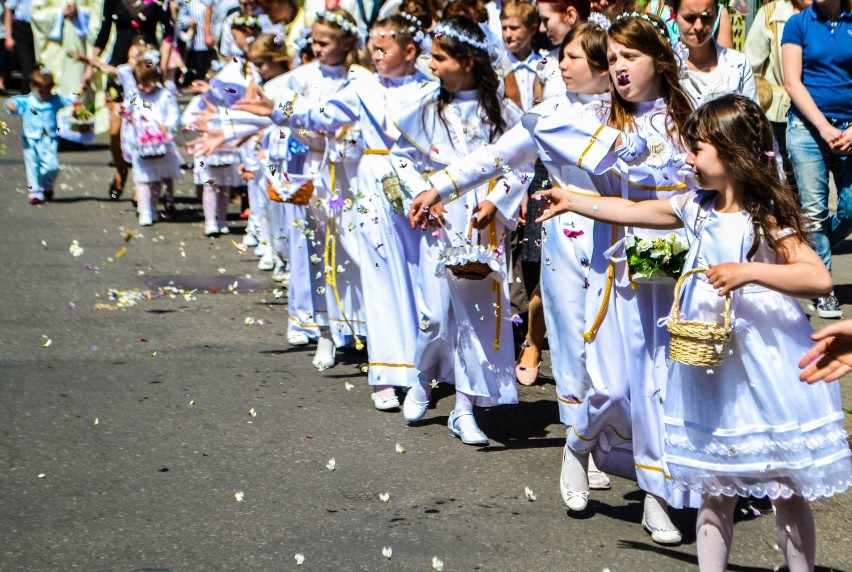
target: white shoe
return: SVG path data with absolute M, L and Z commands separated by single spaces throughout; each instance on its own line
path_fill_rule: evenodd
M 448 428 L 452 436 L 460 438 L 463 444 L 484 446 L 489 444 L 488 438 L 480 429 L 477 425 L 472 412 L 468 411 L 457 412 L 453 410 L 450 415 L 448 421 Z M 461 420 L 464 426 L 456 427 L 457 421 Z
M 287 334 L 287 338 L 288 344 L 294 346 L 302 346 L 309 345 L 310 341 L 309 337 L 305 334 L 301 332 L 292 332 Z
M 429 401 L 423 402 L 416 401 L 412 396 L 412 392 L 409 390 L 403 402 L 402 411 L 405 421 L 412 422 L 420 420 L 425 414 L 429 405 Z
M 400 407 L 399 399 L 396 395 L 390 396 L 384 396 L 377 393 L 372 393 L 371 398 L 376 409 L 380 411 L 385 411 L 397 409 Z
M 229 228 L 226 224 L 222 224 L 220 223 L 218 229 L 219 227 L 219 233 L 222 234 L 230 234 L 230 230 Z
M 210 224 L 205 224 L 205 235 L 210 237 L 214 236 L 218 236 L 220 234 L 220 230 L 217 224 L 214 223 Z
M 682 541 L 682 535 L 680 531 L 672 525 L 672 528 L 652 528 L 647 522 L 645 514 L 643 512 L 642 523 L 643 528 L 651 535 L 652 540 L 656 543 L 663 545 L 679 545 Z
M 334 367 L 335 364 L 336 350 L 332 340 L 324 337 L 320 337 L 312 363 L 314 367 L 321 371 Z
M 285 262 L 279 260 L 273 269 L 272 280 L 276 282 L 279 282 L 286 286 L 289 285 L 290 275 L 289 269 L 289 265 Z
M 560 491 L 563 501 L 570 511 L 575 512 L 582 512 L 588 507 L 589 491 L 587 487 L 585 490 L 575 490 L 571 489 L 566 485 L 563 476 L 566 471 L 571 472 L 572 470 L 581 471 L 585 476 L 588 471 L 588 466 L 584 466 L 583 461 L 576 456 L 569 448 L 567 443 L 563 450 L 562 468 L 559 481 Z
M 257 268 L 262 271 L 270 271 L 274 269 L 276 265 L 275 257 L 273 253 L 270 251 L 265 253 L 261 258 L 258 263 Z
M 249 248 L 258 246 L 259 242 L 256 236 L 252 233 L 246 233 L 241 241 L 241 242 L 245 247 Z
M 257 257 L 262 257 L 267 251 L 267 245 L 260 243 L 255 248 L 253 252 L 253 254 Z
M 139 214 L 138 221 L 140 226 L 149 226 L 153 225 L 153 216 L 150 214 Z

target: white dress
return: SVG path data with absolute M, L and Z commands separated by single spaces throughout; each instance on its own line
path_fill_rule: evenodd
M 174 95 L 167 89 L 159 86 L 153 93 L 144 95 L 140 93 L 135 97 L 125 101 L 122 106 L 124 119 L 122 133 L 132 137 L 128 140 L 133 142 L 131 154 L 132 166 L 132 176 L 134 183 L 155 183 L 170 178 L 179 178 L 182 159 L 173 137 L 178 126 L 180 111 Z M 170 142 L 162 144 L 165 148 L 164 154 L 154 158 L 141 156 L 140 147 L 147 138 L 160 133 L 160 126 L 165 127 Z
M 364 74 L 350 75 L 345 87 L 321 103 L 296 98 L 293 103 L 293 112 L 287 123 L 292 129 L 335 131 L 346 124 L 359 123 L 364 144 L 364 153 L 357 165 L 356 180 L 353 190 L 354 206 L 360 219 L 355 231 L 359 241 L 360 276 L 364 294 L 364 310 L 367 326 L 367 347 L 369 358 L 369 384 L 374 385 L 393 385 L 407 387 L 417 380 L 418 373 L 414 365 L 418 322 L 414 293 L 416 259 L 419 253 L 419 235 L 411 232 L 404 207 L 391 205 L 383 190 L 382 179 L 393 172 L 388 151 L 400 134 L 392 120 L 403 104 L 419 98 L 425 77 L 418 72 L 403 78 L 385 78 Z
M 670 232 L 636 228 L 624 229 L 597 222 L 594 226 L 594 243 L 586 302 L 586 333 L 594 332 L 586 346 L 586 366 L 592 385 L 575 413 L 574 424 L 567 441 L 570 448 L 577 453 L 593 453 L 596 465 L 608 473 L 636 479 L 642 489 L 665 499 L 671 507 L 697 506 L 698 500 L 673 487 L 663 459 L 663 407 L 667 373 L 666 354 L 669 333 L 656 325 L 658 320 L 668 315 L 673 299 L 673 286 L 669 283 L 636 283 L 629 277 L 624 250 L 625 230 L 638 237 L 652 239 Z M 648 141 L 648 151 L 639 164 L 627 166 L 609 151 L 619 131 L 600 125 L 590 125 L 578 120 L 570 124 L 558 115 L 543 117 L 535 124 L 534 135 L 542 153 L 549 155 L 551 160 L 577 165 L 593 174 L 594 185 L 602 196 L 619 196 L 632 200 L 667 198 L 688 190 L 688 183 L 678 174 L 673 159 L 680 150 L 672 144 L 667 129 L 669 123 L 665 100 L 636 103 L 633 130 Z
M 745 56 L 740 52 L 723 47 L 711 39 L 715 47 L 717 55 L 717 66 L 709 71 L 688 70 L 680 83 L 696 108 L 707 102 L 728 94 L 738 94 L 746 96 L 759 104 L 755 80 L 752 68 Z
M 585 365 L 585 345 L 582 337 L 585 321 L 585 302 L 592 249 L 594 221 L 570 212 L 544 222 L 541 243 L 542 254 L 541 287 L 545 318 L 551 350 L 551 361 L 561 420 L 567 426 L 573 425 L 575 414 L 590 385 Z M 597 194 L 589 173 L 566 162 L 552 160 L 549 154 L 539 151 L 536 141 L 522 123 L 507 131 L 495 144 L 482 147 L 430 177 L 430 181 L 444 199 L 458 187 L 463 192 L 503 173 L 505 165 L 517 170 L 529 165 L 540 157 L 554 186 L 588 194 Z M 569 122 L 579 115 L 585 115 L 596 121 L 597 110 L 608 96 L 578 95 L 564 92 L 534 107 L 530 113 L 544 117 L 555 116 Z M 527 185 L 515 185 L 511 192 L 525 194 Z M 525 174 L 529 180 L 533 176 L 531 172 Z
M 420 233 L 419 277 L 415 292 L 420 320 L 415 364 L 424 383 L 433 380 L 455 383 L 457 391 L 476 397 L 476 405 L 483 406 L 517 403 L 512 346 L 508 283 L 487 278 L 483 280 L 467 280 L 435 276 L 440 257 L 446 247 L 465 246 L 468 225 L 476 205 L 490 195 L 488 185 L 482 185 L 466 195 L 446 203 L 446 225 L 438 231 L 409 231 Z M 454 94 L 444 110 L 445 123 L 438 118 L 435 105 L 439 90 L 433 86 L 421 100 L 413 102 L 401 115 L 397 125 L 402 135 L 392 149 L 393 164 L 404 186 L 413 196 L 431 188 L 422 175 L 436 171 L 485 143 L 486 138 L 481 111 L 474 91 L 464 91 Z M 487 230 L 482 231 L 483 243 L 501 247 L 519 203 L 509 206 L 500 202 L 507 194 L 501 181 L 497 181 L 492 193 L 499 212 L 493 223 L 493 239 Z M 502 109 L 509 128 L 518 121 L 520 110 L 508 101 Z
M 842 492 L 852 485 L 852 465 L 838 383 L 804 383 L 798 380 L 798 362 L 811 346 L 812 327 L 796 299 L 757 285 L 749 285 L 732 292 L 733 334 L 721 365 L 708 369 L 671 362 L 665 402 L 665 457 L 675 485 L 703 494 L 787 498 L 795 493 L 809 500 Z M 714 192 L 701 191 L 672 198 L 671 202 L 677 216 L 683 220 L 691 250 L 685 268 L 728 262 L 746 262 L 754 237 L 754 225 L 746 212 L 720 213 L 713 210 Z M 685 283 L 680 313 L 691 320 L 720 321 L 725 302 L 701 274 Z M 753 262 L 778 263 L 778 257 L 763 240 L 752 258 Z

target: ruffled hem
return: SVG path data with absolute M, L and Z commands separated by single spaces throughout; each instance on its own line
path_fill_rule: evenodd
M 665 443 L 670 448 L 699 454 L 703 458 L 716 458 L 720 462 L 726 462 L 734 457 L 770 455 L 774 453 L 798 453 L 806 451 L 813 453 L 832 448 L 839 443 L 846 445 L 848 434 L 844 429 L 835 427 L 818 434 L 805 435 L 800 433 L 789 439 L 779 439 L 774 433 L 753 435 L 745 438 L 739 437 L 725 439 L 708 435 L 702 446 L 696 446 L 692 437 L 688 434 L 678 433 L 676 428 L 667 425 Z
M 825 476 L 819 484 L 797 481 L 804 480 L 798 477 L 784 478 L 785 482 L 774 480 L 766 480 L 760 481 L 760 477 L 738 477 L 726 475 L 697 475 L 675 474 L 687 469 L 674 470 L 670 462 L 669 468 L 672 472 L 673 484 L 677 489 L 691 491 L 700 495 L 753 497 L 774 500 L 781 498 L 787 499 L 794 495 L 801 496 L 809 501 L 829 497 L 846 492 L 852 485 L 852 474 L 848 471 L 838 470 L 836 477 Z

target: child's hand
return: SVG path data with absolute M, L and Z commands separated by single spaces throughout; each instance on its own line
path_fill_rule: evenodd
M 822 380 L 828 382 L 835 381 L 852 370 L 852 320 L 844 320 L 825 327 L 810 336 L 816 343 L 801 360 L 798 365 L 803 371 L 800 376 L 800 380 L 809 383 L 813 383 Z
M 246 181 L 250 181 L 256 179 L 256 174 L 252 171 L 247 171 L 244 165 L 240 165 L 239 169 L 240 175 L 241 180 Z
M 553 188 L 539 191 L 533 195 L 533 198 L 540 200 L 546 200 L 551 203 L 536 220 L 537 224 L 570 211 L 571 205 L 570 193 L 566 190 L 558 187 Z
M 753 281 L 748 271 L 749 266 L 745 263 L 723 263 L 718 265 L 710 265 L 709 269 L 706 274 L 708 280 L 711 285 L 718 290 L 719 296 L 725 296 L 730 292 Z
M 15 103 L 10 101 L 7 101 L 5 105 L 7 110 L 11 114 L 16 114 L 17 112 L 17 107 Z
M 424 230 L 428 223 L 428 215 L 431 206 L 439 202 L 440 199 L 438 191 L 434 187 L 427 191 L 421 193 L 415 197 L 411 205 L 409 213 L 409 219 L 412 230 L 419 225 Z
M 431 207 L 429 211 L 429 215 L 428 220 L 429 225 L 435 228 L 442 228 L 445 224 L 444 214 L 447 212 L 446 209 L 441 202 L 439 202 Z
M 487 227 L 493 220 L 497 213 L 497 208 L 491 201 L 483 200 L 474 209 L 473 225 L 477 230 L 481 230 Z

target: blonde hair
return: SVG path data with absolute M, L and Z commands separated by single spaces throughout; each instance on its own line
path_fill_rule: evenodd
M 504 4 L 500 15 L 500 19 L 517 18 L 527 27 L 538 26 L 539 22 L 538 12 L 535 5 L 528 0 L 514 0 Z

